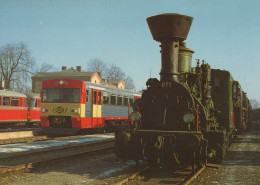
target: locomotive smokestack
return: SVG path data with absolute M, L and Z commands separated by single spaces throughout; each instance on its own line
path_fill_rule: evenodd
M 161 14 L 147 18 L 147 22 L 154 40 L 161 42 L 161 52 L 162 68 L 160 74 L 161 81 L 178 81 L 178 73 L 179 75 L 178 66 L 178 59 L 180 43 L 182 43 L 187 37 L 193 18 L 189 16 L 171 13 L 167 14 Z

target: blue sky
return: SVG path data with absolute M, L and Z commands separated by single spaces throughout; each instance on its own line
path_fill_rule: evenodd
M 178 13 L 195 17 L 186 41 L 187 47 L 195 51 L 193 58 L 193 67 L 196 59 L 204 59 L 214 68 L 224 69 L 230 71 L 235 79 L 239 81 L 243 89 L 247 92 L 250 99 L 257 99 L 260 103 L 260 10 L 260 0 L 254 0 L 139 0 L 44 0 L 0 0 L 0 46 L 10 43 L 24 42 L 31 52 L 32 56 L 39 65 L 44 62 L 52 64 L 59 69 L 63 66 L 74 67 L 79 65 L 86 69 L 88 63 L 91 59 L 100 58 L 106 63 L 115 64 L 121 68 L 125 73 L 133 78 L 137 90 L 144 88 L 151 71 L 152 77 L 159 77 L 161 65 L 159 43 L 153 40 L 146 22 L 147 17 L 163 13 Z

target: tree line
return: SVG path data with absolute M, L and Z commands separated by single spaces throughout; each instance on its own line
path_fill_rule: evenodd
M 126 86 L 126 89 L 133 90 L 135 90 L 135 86 L 132 78 L 130 77 L 132 76 L 127 75 L 122 71 L 120 67 L 119 67 L 114 64 L 108 64 L 104 63 L 101 59 L 98 58 L 90 60 L 87 64 L 87 69 L 88 71 L 92 71 L 99 72 L 99 73 L 103 79 L 122 79 L 124 82 Z
M 16 44 L 7 44 L 3 46 L 0 46 L 0 81 L 5 81 L 5 89 L 9 89 L 21 92 L 31 91 L 31 77 L 40 72 L 56 72 L 57 70 L 53 65 L 46 63 L 42 63 L 41 65 L 37 65 L 37 64 L 31 55 L 31 53 L 26 45 L 22 42 Z M 113 64 L 111 65 L 106 64 L 100 59 L 94 59 L 89 62 L 88 61 L 87 70 L 92 71 L 99 72 L 102 78 L 111 79 L 120 79 L 124 80 L 127 89 L 134 90 L 135 88 L 132 78 L 130 76 L 126 76 L 124 72 L 117 66 Z

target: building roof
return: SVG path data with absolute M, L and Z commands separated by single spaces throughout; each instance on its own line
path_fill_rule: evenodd
M 80 72 L 75 69 L 71 68 L 69 69 L 57 72 L 40 72 L 33 76 L 34 77 L 52 77 L 67 76 L 87 76 L 85 77 L 89 76 L 89 77 L 93 75 L 96 72 L 92 72 L 82 71 Z
M 107 83 L 113 84 L 114 85 L 118 85 L 118 83 L 123 79 L 102 79 L 102 82 Z

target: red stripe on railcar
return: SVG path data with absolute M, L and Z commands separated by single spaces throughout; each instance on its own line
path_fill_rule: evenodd
M 27 111 L 26 107 L 22 107 L 2 106 L 0 109 L 0 121 L 19 121 L 23 122 L 27 121 Z

